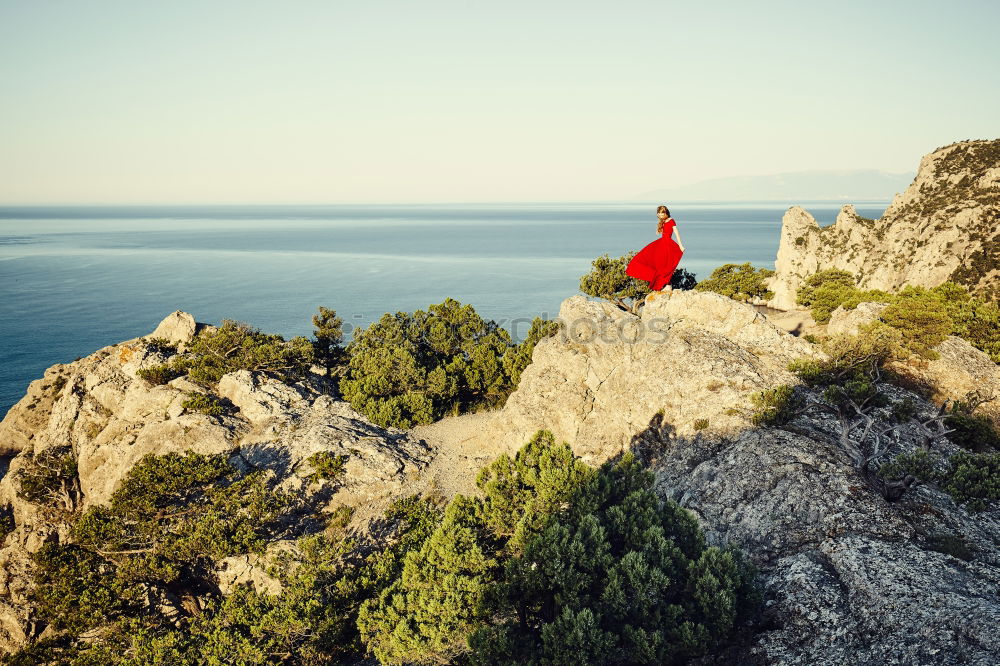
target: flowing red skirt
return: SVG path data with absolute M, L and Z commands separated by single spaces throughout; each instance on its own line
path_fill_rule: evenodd
M 670 230 L 666 234 L 646 246 L 635 255 L 626 268 L 626 274 L 637 279 L 648 281 L 650 285 L 650 289 L 656 291 L 660 290 L 669 283 L 683 254 L 679 246 L 670 236 Z

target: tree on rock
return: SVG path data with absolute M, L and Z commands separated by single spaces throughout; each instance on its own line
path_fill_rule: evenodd
M 329 376 L 332 369 L 342 364 L 346 359 L 346 351 L 341 345 L 343 341 L 343 319 L 337 315 L 335 310 L 320 306 L 318 314 L 312 316 L 312 322 L 315 327 L 314 334 L 315 339 L 313 343 L 314 355 L 318 363 L 322 364 Z
M 636 314 L 639 306 L 650 292 L 649 283 L 629 276 L 625 272 L 629 262 L 635 256 L 636 251 L 617 258 L 612 258 L 605 254 L 593 260 L 591 272 L 581 277 L 580 290 L 587 295 L 609 300 L 623 310 Z M 676 289 L 692 289 L 696 283 L 694 275 L 683 269 L 676 269 L 669 285 Z

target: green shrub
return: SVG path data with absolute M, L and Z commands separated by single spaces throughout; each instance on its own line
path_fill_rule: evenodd
M 181 402 L 181 407 L 188 410 L 212 416 L 222 415 L 225 412 L 225 408 L 219 399 L 214 396 L 198 393 L 188 393 L 189 398 Z
M 15 476 L 18 497 L 27 501 L 47 507 L 73 512 L 80 497 L 77 461 L 70 445 L 50 447 L 37 455 L 28 453 L 24 454 L 24 465 L 18 469 Z
M 901 479 L 907 474 L 926 482 L 939 483 L 948 475 L 943 469 L 944 461 L 942 457 L 924 450 L 919 449 L 911 453 L 898 455 L 891 461 L 882 465 L 879 470 L 878 475 L 887 479 Z
M 984 415 L 976 415 L 969 404 L 958 400 L 953 405 L 948 416 L 944 422 L 945 426 L 954 431 L 947 435 L 950 441 L 968 450 L 978 452 L 987 452 L 1000 450 L 1000 435 L 990 418 Z
M 168 354 L 174 354 L 177 350 L 177 344 L 169 341 L 165 338 L 159 337 L 149 337 L 140 339 L 142 342 L 157 351 Z
M 752 613 L 760 599 L 752 568 L 736 550 L 706 547 L 695 517 L 671 501 L 663 501 L 651 490 L 652 474 L 642 469 L 628 453 L 619 462 L 606 464 L 582 486 L 565 509 L 554 514 L 544 529 L 528 541 L 522 556 L 508 560 L 490 603 L 490 620 L 471 636 L 472 662 L 478 664 L 597 664 L 675 664 L 705 654 L 725 640 Z
M 170 453 L 162 456 L 146 455 L 135 464 L 107 504 L 92 506 L 73 526 L 73 537 L 79 543 L 114 561 L 125 579 L 170 582 L 196 574 L 202 566 L 211 568 L 211 560 L 238 554 L 263 551 L 268 530 L 273 528 L 291 502 L 289 494 L 269 488 L 264 469 L 242 476 L 227 459 L 229 454 L 202 455 L 189 451 L 184 454 Z
M 455 497 L 445 510 L 444 519 L 421 546 L 405 555 L 399 576 L 376 597 L 362 604 L 357 624 L 366 643 L 383 664 L 446 661 L 466 651 L 466 636 L 486 619 L 479 610 L 486 593 L 496 581 L 502 559 L 519 550 L 525 540 L 538 533 L 548 516 L 567 502 L 583 480 L 592 476 L 592 471 L 574 457 L 567 443 L 557 444 L 551 432 L 541 430 L 511 458 L 505 455 L 481 470 L 476 480 L 484 498 Z
M 893 404 L 891 409 L 892 419 L 897 423 L 904 423 L 915 417 L 917 413 L 916 404 L 911 398 L 907 397 Z
M 954 534 L 937 532 L 926 535 L 926 549 L 949 555 L 958 559 L 966 561 L 971 561 L 974 557 L 974 553 L 962 539 Z
M 8 535 L 16 529 L 16 525 L 13 514 L 12 505 L 8 504 L 0 506 L 0 547 Z
M 788 385 L 783 385 L 759 392 L 751 395 L 751 401 L 754 407 L 751 417 L 751 422 L 757 426 L 773 426 L 785 424 L 793 418 L 804 405 L 802 398 L 797 396 L 793 387 Z
M 830 314 L 845 301 L 856 293 L 856 278 L 849 272 L 837 269 L 826 269 L 808 277 L 798 289 L 796 303 L 810 308 L 814 319 L 817 323 L 824 324 L 829 322 Z
M 767 300 L 774 297 L 774 293 L 768 290 L 765 282 L 774 275 L 774 271 L 762 268 L 756 269 L 748 262 L 741 264 L 726 264 L 713 270 L 709 278 L 697 284 L 695 290 L 710 291 L 741 301 L 747 301 L 755 299 Z
M 826 339 L 821 345 L 828 358 L 822 359 L 797 359 L 789 364 L 788 369 L 796 374 L 810 387 L 824 387 L 850 380 L 858 381 L 873 380 L 880 376 L 883 365 L 888 361 L 902 356 L 902 334 L 897 330 L 877 321 L 859 327 L 857 335 L 840 334 Z
M 479 610 L 488 586 L 495 576 L 496 563 L 488 543 L 484 542 L 475 500 L 458 495 L 448 506 L 442 522 L 419 549 L 407 554 L 400 577 L 373 602 L 362 605 L 358 621 L 362 636 L 382 664 L 400 664 L 414 662 L 450 663 L 454 658 L 466 651 L 466 638 L 480 620 Z
M 565 442 L 558 444 L 550 431 L 540 430 L 518 451 L 513 459 L 502 453 L 494 462 L 480 470 L 476 482 L 484 497 L 481 509 L 482 519 L 494 539 L 506 540 L 508 549 L 518 552 L 528 538 L 539 531 L 546 520 L 593 472 L 588 466 L 576 459 L 571 449 Z
M 953 326 L 950 317 L 941 309 L 939 301 L 931 296 L 909 295 L 897 297 L 882 313 L 881 318 L 885 323 L 902 331 L 904 347 L 919 356 L 930 359 L 938 358 L 938 354 L 932 348 L 941 343 L 951 332 Z
M 709 426 L 709 419 L 698 419 L 694 421 L 693 427 L 695 431 L 706 430 Z
M 51 542 L 45 544 L 31 556 L 33 566 L 33 586 L 29 595 L 40 616 L 55 628 L 77 633 L 99 626 L 125 614 L 139 612 L 141 604 L 141 591 L 138 586 L 122 579 L 114 566 L 98 555 L 77 545 L 59 545 Z
M 375 423 L 401 428 L 430 423 L 447 415 L 500 407 L 516 386 L 515 382 L 531 357 L 531 351 L 540 338 L 553 333 L 556 326 L 536 318 L 528 337 L 521 345 L 513 345 L 509 333 L 491 320 L 483 320 L 472 307 L 449 298 L 424 312 L 387 314 L 367 328 L 357 330 L 348 348 L 350 359 L 347 372 L 339 384 L 345 400 Z
M 970 510 L 981 511 L 989 507 L 989 502 L 1000 499 L 1000 453 L 979 454 L 960 450 L 948 458 L 922 450 L 909 454 L 902 454 L 880 468 L 879 475 L 885 478 L 900 478 L 905 474 L 909 474 L 923 481 L 932 483 L 951 496 L 956 503 L 966 505 Z
M 170 364 L 171 371 L 188 374 L 192 380 L 209 384 L 217 383 L 224 374 L 244 369 L 272 373 L 287 381 L 297 381 L 306 375 L 314 359 L 313 344 L 302 335 L 287 341 L 280 335 L 264 333 L 246 323 L 225 319 L 221 326 L 212 331 L 203 331 L 197 334 L 185 354 L 174 358 Z
M 1000 454 L 977 454 L 960 450 L 949 459 L 950 470 L 941 487 L 959 503 L 966 503 L 971 510 L 978 511 L 986 509 L 989 502 L 1000 499 Z
M 896 293 L 857 289 L 853 274 L 836 269 L 826 269 L 807 278 L 797 292 L 797 303 L 810 307 L 814 319 L 819 323 L 828 323 L 831 314 L 839 305 L 851 310 L 861 302 L 880 302 L 889 304 L 880 317 L 884 322 L 900 330 L 903 335 L 903 345 L 906 350 L 927 358 L 937 357 L 932 348 L 950 335 L 961 337 L 989 355 L 994 362 L 1000 363 L 1000 307 L 995 303 L 971 296 L 966 288 L 948 281 L 931 289 L 908 286 Z
M 173 379 L 183 376 L 184 372 L 177 367 L 167 364 L 159 364 L 146 368 L 142 368 L 137 371 L 137 376 L 153 386 L 166 384 Z
M 631 252 L 623 256 L 612 259 L 607 253 L 592 261 L 592 271 L 580 278 L 580 291 L 587 295 L 608 300 L 614 303 L 624 310 L 635 313 L 639 303 L 650 293 L 649 283 L 629 276 L 625 272 L 628 264 L 638 252 Z
M 313 454 L 306 460 L 313 468 L 315 471 L 306 477 L 309 482 L 312 483 L 322 480 L 330 480 L 337 484 L 343 479 L 346 474 L 346 469 L 345 465 L 348 459 L 347 455 L 336 455 L 329 451 L 321 451 Z

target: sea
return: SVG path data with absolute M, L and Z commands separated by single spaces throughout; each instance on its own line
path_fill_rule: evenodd
M 0 206 L 0 418 L 24 395 L 28 384 L 52 364 L 69 362 L 112 344 L 152 332 L 163 318 L 177 309 L 189 312 L 200 322 L 218 324 L 224 319 L 242 320 L 263 331 L 288 337 L 312 334 L 311 316 L 322 306 L 335 310 L 344 322 L 346 341 L 386 313 L 413 312 L 452 297 L 508 330 L 516 342 L 523 339 L 534 317 L 555 318 L 562 301 L 579 292 L 579 279 L 590 270 L 592 260 L 606 253 L 613 258 L 639 249 L 656 238 L 656 203 L 512 203 L 486 204 L 125 206 Z M 889 202 L 800 202 L 671 203 L 686 252 L 679 265 L 704 280 L 715 267 L 735 261 L 773 269 L 783 214 L 792 205 L 802 205 L 824 225 L 832 223 L 842 203 L 854 203 L 861 216 L 880 218 Z

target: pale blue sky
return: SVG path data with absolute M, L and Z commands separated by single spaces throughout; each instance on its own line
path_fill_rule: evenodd
M 283 203 L 613 200 L 709 178 L 818 169 L 915 170 L 921 155 L 958 139 L 1000 137 L 1000 59 L 996 35 L 1000 14 L 996 1 L 907 2 L 675 2 L 409 1 L 104 1 L 0 0 L 0 203 Z

